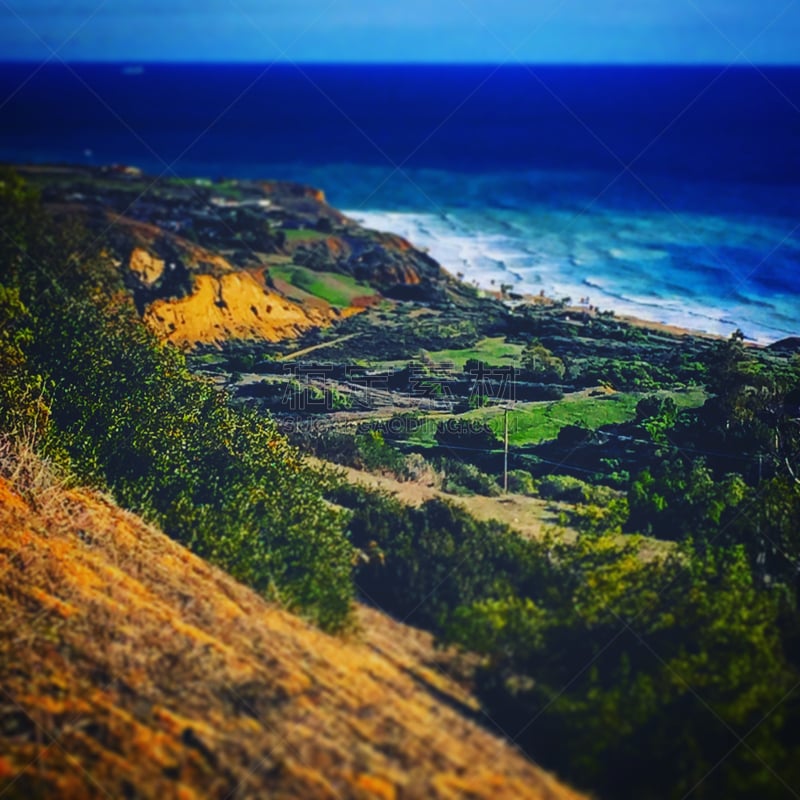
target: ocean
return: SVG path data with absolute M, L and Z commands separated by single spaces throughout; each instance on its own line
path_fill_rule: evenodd
M 324 189 L 330 202 L 371 227 L 397 232 L 428 251 L 449 270 L 487 289 L 507 284 L 515 291 L 537 293 L 726 336 L 739 327 L 750 340 L 767 342 L 800 333 L 800 69 L 793 68 L 348 65 L 196 65 L 0 64 L 0 161 L 134 164 L 155 175 L 280 178 L 309 183 Z

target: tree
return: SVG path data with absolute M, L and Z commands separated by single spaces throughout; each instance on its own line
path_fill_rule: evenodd
M 22 303 L 18 290 L 0 285 L 0 430 L 17 433 L 23 432 L 38 438 L 46 429 L 49 411 L 43 397 L 43 387 L 41 377 L 30 372 L 25 351 L 33 339 L 32 321 L 26 306 Z
M 522 352 L 522 364 L 524 369 L 533 376 L 549 380 L 562 380 L 565 374 L 565 367 L 563 361 L 542 345 L 538 339 L 532 339 L 524 348 Z
M 675 401 L 670 397 L 660 397 L 656 395 L 649 395 L 638 402 L 636 408 L 636 423 L 646 430 L 654 442 L 661 444 L 667 444 L 667 432 L 674 427 L 678 417 L 678 410 Z
M 678 456 L 656 467 L 644 469 L 632 482 L 628 494 L 630 515 L 627 526 L 628 530 L 664 538 L 680 540 L 691 537 L 697 543 L 714 540 L 717 534 L 736 514 L 748 495 L 747 486 L 741 476 L 735 473 L 728 474 L 721 480 L 716 480 L 713 473 L 701 458 L 688 463 Z
M 748 455 L 754 460 L 759 456 L 763 458 L 768 470 L 788 475 L 793 481 L 800 483 L 800 367 L 800 357 L 796 356 L 790 361 L 771 362 L 744 347 L 741 337 L 735 334 L 730 340 L 717 346 L 710 361 L 708 389 L 714 395 L 706 402 L 691 432 L 701 443 L 741 456 Z
M 487 659 L 479 677 L 479 689 L 489 715 L 537 760 L 577 784 L 609 797 L 682 797 L 692 790 L 697 797 L 780 797 L 784 788 L 771 769 L 791 780 L 798 777 L 792 754 L 781 745 L 781 732 L 792 724 L 781 702 L 796 680 L 783 657 L 778 634 L 776 600 L 755 587 L 743 551 L 710 551 L 700 558 L 687 551 L 662 563 L 642 561 L 632 547 L 619 549 L 605 540 L 581 541 L 577 547 L 546 542 L 549 566 L 530 593 L 491 597 L 457 610 L 448 629 L 448 639 L 485 654 Z

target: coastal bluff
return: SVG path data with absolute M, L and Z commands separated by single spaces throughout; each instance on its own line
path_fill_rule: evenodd
M 471 294 L 428 255 L 397 235 L 368 230 L 327 204 L 322 190 L 284 181 L 150 177 L 130 167 L 21 166 L 17 170 L 39 190 L 46 207 L 56 216 L 78 215 L 102 241 L 108 269 L 121 279 L 146 324 L 161 338 L 185 348 L 241 340 L 273 342 L 297 337 L 312 329 L 323 328 L 385 300 L 419 300 L 427 303 L 468 302 Z

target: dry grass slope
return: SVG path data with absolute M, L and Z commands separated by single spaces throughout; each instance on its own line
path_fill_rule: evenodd
M 470 699 L 421 660 L 430 650 L 429 641 L 374 612 L 362 610 L 363 629 L 345 641 L 328 636 L 273 606 L 97 493 L 60 486 L 35 459 L 14 462 L 0 457 L 0 594 L 0 794 L 4 798 L 77 797 L 228 798 L 573 798 L 578 797 L 455 709 Z

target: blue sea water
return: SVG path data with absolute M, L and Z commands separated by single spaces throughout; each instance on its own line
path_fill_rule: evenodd
M 324 188 L 330 202 L 373 227 L 397 231 L 427 250 L 450 270 L 484 286 L 512 284 L 515 289 L 586 301 L 600 307 L 726 335 L 739 326 L 752 340 L 769 341 L 800 332 L 800 68 L 661 67 L 237 65 L 62 65 L 0 64 L 0 160 L 136 164 L 151 174 L 280 178 L 302 181 Z

